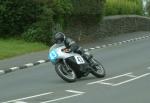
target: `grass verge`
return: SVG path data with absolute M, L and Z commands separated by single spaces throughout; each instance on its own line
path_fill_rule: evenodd
M 48 46 L 45 45 L 40 43 L 29 43 L 23 40 L 13 39 L 0 39 L 0 60 L 12 57 L 19 55 L 25 54 L 29 53 L 43 50 L 48 49 Z

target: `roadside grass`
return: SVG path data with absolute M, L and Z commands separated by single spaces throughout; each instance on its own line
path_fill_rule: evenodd
M 17 39 L 12 38 L 14 39 L 0 39 L 0 60 L 16 56 L 29 53 L 39 51 L 48 49 L 48 46 L 45 45 L 41 43 L 30 43 L 20 39 L 19 40 Z

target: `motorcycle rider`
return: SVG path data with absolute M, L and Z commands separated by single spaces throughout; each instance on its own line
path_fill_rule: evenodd
M 74 52 L 75 53 L 77 53 L 81 55 L 84 59 L 88 60 L 92 58 L 92 55 L 91 54 L 87 54 L 82 47 L 78 45 L 75 41 L 68 37 L 66 37 L 64 33 L 60 32 L 59 32 L 55 34 L 54 37 L 54 43 L 56 44 L 60 44 L 64 43 L 64 44 L 66 47 L 67 48 Z

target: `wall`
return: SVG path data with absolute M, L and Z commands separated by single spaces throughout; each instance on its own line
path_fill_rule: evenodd
M 81 26 L 76 23 L 72 23 L 66 30 L 65 32 L 75 39 L 78 40 L 90 37 L 96 37 L 102 38 L 115 35 L 119 35 L 119 34 L 135 32 L 140 31 L 150 31 L 150 18 L 142 16 L 132 15 L 125 15 L 121 16 L 112 16 L 104 17 L 104 18 L 99 24 L 95 25 L 90 25 Z

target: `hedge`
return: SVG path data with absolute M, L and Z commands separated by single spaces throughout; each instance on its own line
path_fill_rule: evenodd
M 105 14 L 106 16 L 111 15 L 118 15 L 131 14 L 142 15 L 143 13 L 142 1 L 140 0 L 106 0 L 105 10 Z
M 32 0 L 0 0 L 0 37 L 7 37 L 17 35 L 21 35 L 21 33 L 23 33 L 26 29 L 29 26 L 33 23 L 36 22 L 39 15 L 41 11 L 40 9 L 40 5 L 36 2 L 35 2 Z
M 88 23 L 98 23 L 101 19 L 103 15 L 103 9 L 105 1 L 106 0 L 1 0 L 0 3 L 0 37 L 4 37 L 21 36 L 26 40 L 29 41 L 36 41 L 43 42 L 47 44 L 49 44 L 51 38 L 54 33 L 54 31 L 58 31 L 62 30 L 62 31 L 66 28 L 69 23 L 75 22 L 79 22 L 85 26 Z M 60 28 L 57 28 L 58 25 L 60 25 Z
M 43 13 L 41 13 L 41 17 L 45 17 L 45 19 L 41 18 L 40 19 L 40 20 L 32 25 L 31 26 L 23 35 L 23 38 L 25 38 L 25 40 L 32 41 L 38 41 L 43 42 L 47 44 L 50 44 L 51 38 L 53 34 L 59 31 L 63 31 L 73 22 L 81 22 L 79 23 L 77 24 L 80 25 L 82 21 L 82 23 L 85 25 L 88 23 L 97 23 L 101 20 L 103 13 L 103 9 L 104 1 L 106 0 L 47 0 L 43 1 L 38 0 L 38 2 L 41 1 L 39 2 L 45 5 L 41 8 L 43 9 L 44 7 Z M 76 4 L 76 1 L 80 2 L 78 3 L 80 4 Z M 89 5 L 88 6 L 86 5 L 85 4 L 85 3 Z M 45 11 L 47 11 L 46 13 L 45 15 Z M 92 8 L 95 7 L 95 9 Z M 97 20 L 96 21 L 96 22 L 93 21 Z M 47 15 L 49 16 L 46 16 Z

